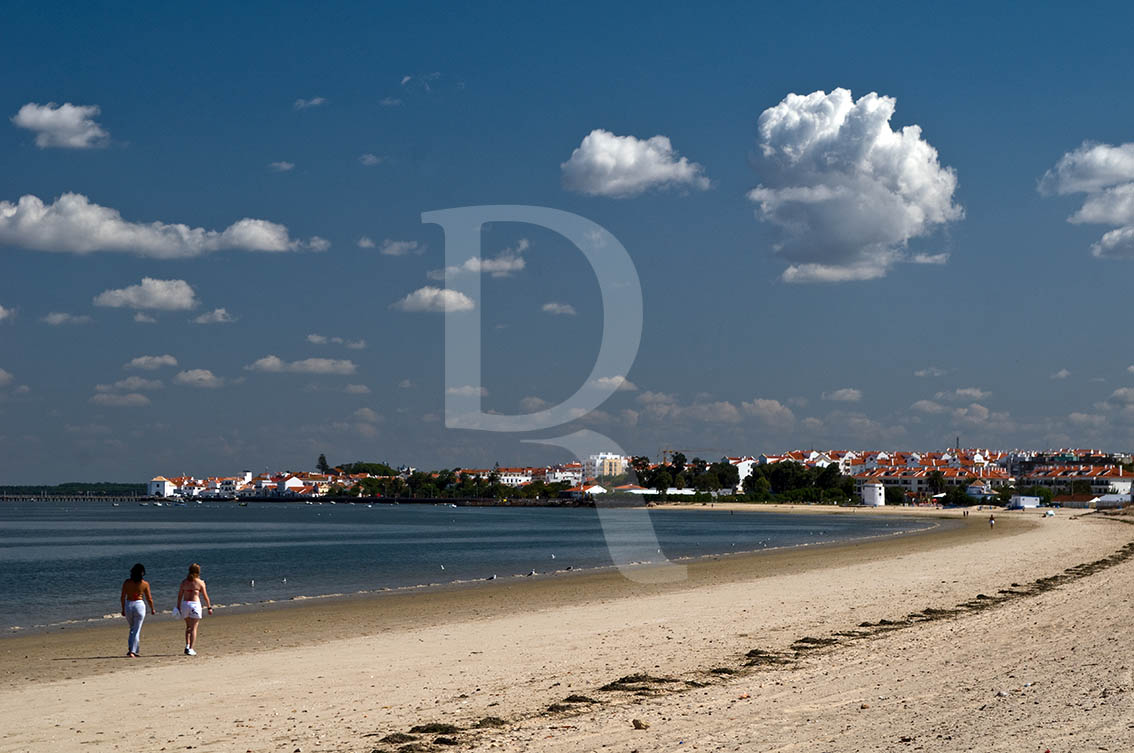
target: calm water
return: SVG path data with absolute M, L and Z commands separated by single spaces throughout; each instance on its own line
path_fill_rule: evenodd
M 180 507 L 112 506 L 108 503 L 23 503 L 0 505 L 0 635 L 50 625 L 97 622 L 118 617 L 119 588 L 135 560 L 144 563 L 159 611 L 169 611 L 189 562 L 200 562 L 214 604 L 236 605 L 426 585 L 561 570 L 612 566 L 595 509 L 445 507 L 418 505 L 340 505 L 203 503 Z M 651 519 L 665 557 L 677 558 L 827 542 L 921 529 L 932 523 L 879 516 L 834 516 L 725 512 L 706 508 L 688 511 L 621 510 L 602 513 L 625 530 L 636 532 L 643 515 Z M 638 536 L 638 551 L 661 558 L 647 537 Z

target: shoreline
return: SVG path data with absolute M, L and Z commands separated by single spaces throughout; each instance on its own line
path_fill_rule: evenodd
M 923 517 L 951 517 L 956 524 L 849 540 L 744 552 L 733 552 L 705 555 L 675 563 L 687 566 L 687 578 L 671 583 L 642 583 L 628 579 L 614 566 L 544 576 L 504 578 L 493 581 L 471 581 L 418 588 L 308 598 L 222 609 L 202 622 L 201 632 L 231 655 L 271 648 L 312 646 L 336 637 L 376 635 L 397 630 L 439 626 L 460 619 L 488 619 L 512 614 L 518 602 L 531 611 L 602 604 L 621 599 L 694 591 L 709 586 L 741 583 L 777 575 L 804 573 L 828 568 L 832 559 L 843 565 L 948 548 L 972 538 L 984 529 L 975 518 L 927 515 Z M 120 616 L 105 622 L 61 626 L 40 630 L 16 631 L 0 639 L 0 676 L 16 680 L 20 664 L 51 654 L 98 654 L 86 657 L 83 664 L 65 668 L 58 664 L 38 673 L 37 680 L 75 678 L 115 671 L 121 667 L 116 648 L 125 632 Z M 155 640 L 174 646 L 184 624 L 163 613 L 148 617 L 143 630 L 143 643 Z M 1008 537 L 1027 531 L 1030 523 L 1020 520 L 1004 526 L 998 533 Z M 646 573 L 656 566 L 640 565 L 634 569 Z M 271 635 L 270 640 L 252 636 L 256 633 Z
M 687 566 L 693 563 L 729 557 L 767 555 L 794 550 L 818 550 L 894 538 L 932 534 L 940 527 L 940 523 L 928 527 L 844 538 L 831 542 L 826 541 L 674 557 L 662 563 L 635 562 L 621 567 L 613 564 L 592 567 L 557 569 L 530 576 L 525 573 L 505 574 L 494 580 L 481 578 L 377 588 L 348 592 L 297 595 L 287 599 L 270 599 L 254 602 L 219 603 L 216 616 L 232 617 L 273 610 L 314 608 L 343 601 L 383 599 L 398 596 L 405 597 L 464 589 L 497 588 L 507 584 L 535 583 L 592 576 L 620 576 L 627 572 L 647 573 L 653 568 L 670 564 Z M 929 508 L 920 509 L 884 508 L 839 508 L 827 505 L 722 503 L 711 507 L 697 503 L 669 503 L 649 509 L 668 511 L 701 511 L 714 510 L 719 512 L 815 514 L 825 515 L 874 514 L 876 510 L 881 514 L 914 520 L 924 518 L 963 521 L 961 517 L 939 509 Z M 69 620 L 46 624 L 10 627 L 0 634 L 0 650 L 13 638 L 52 635 L 68 631 L 72 633 L 113 628 L 121 618 L 117 613 L 103 616 Z M 170 619 L 171 610 L 161 610 L 155 615 L 148 615 L 147 620 Z

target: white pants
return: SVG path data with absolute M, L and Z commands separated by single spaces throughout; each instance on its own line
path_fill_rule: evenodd
M 203 615 L 200 602 L 196 601 L 182 601 L 180 609 L 180 616 L 183 618 L 187 618 L 202 619 Z

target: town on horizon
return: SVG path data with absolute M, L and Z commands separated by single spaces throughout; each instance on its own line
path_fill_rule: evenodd
M 536 499 L 578 499 L 600 495 L 634 495 L 642 497 L 740 496 L 753 501 L 861 501 L 869 505 L 917 503 L 1000 503 L 1041 501 L 1071 504 L 1129 501 L 1134 481 L 1134 460 L 1130 453 L 1086 449 L 1030 450 L 953 449 L 938 451 L 795 450 L 779 454 L 725 456 L 713 461 L 690 457 L 678 450 L 663 450 L 661 461 L 609 452 L 593 453 L 582 461 L 543 466 L 502 466 L 421 471 L 409 466 L 394 467 L 381 463 L 351 463 L 331 467 L 321 454 L 317 471 L 245 472 L 231 476 L 154 476 L 146 485 L 147 496 L 189 499 L 311 499 L 323 497 L 426 497 L 506 497 Z

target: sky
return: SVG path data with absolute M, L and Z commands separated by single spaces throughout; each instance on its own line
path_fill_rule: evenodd
M 1054 3 L 954 3 L 947 14 L 906 4 L 558 4 L 199 4 L 187 9 L 12 2 L 0 34 L 0 448 L 0 484 L 146 480 L 156 474 L 226 475 L 245 469 L 310 469 L 321 452 L 333 463 L 370 459 L 429 468 L 561 462 L 567 453 L 526 441 L 590 428 L 628 453 L 656 456 L 663 447 L 705 457 L 816 448 L 1066 447 L 1134 447 L 1134 350 L 1130 331 L 1134 240 L 1134 7 L 1105 2 L 1075 14 Z M 550 207 L 600 225 L 625 248 L 640 278 L 643 306 L 640 346 L 628 373 L 598 376 L 613 392 L 597 410 L 541 432 L 486 432 L 445 426 L 445 318 L 479 316 L 481 324 L 482 411 L 505 414 L 537 412 L 589 387 L 605 321 L 599 281 L 581 251 L 548 227 L 492 222 L 482 229 L 480 256 L 446 275 L 446 236 L 422 212 L 499 203 Z M 479 301 L 451 287 L 478 274 Z

